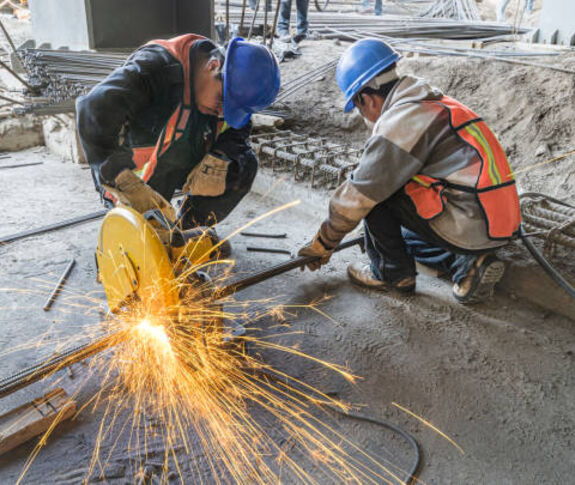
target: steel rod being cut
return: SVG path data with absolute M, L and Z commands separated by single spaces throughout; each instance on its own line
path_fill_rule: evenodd
M 234 282 L 215 290 L 215 299 L 220 299 L 235 293 L 249 287 L 294 269 L 302 267 L 320 258 L 316 257 L 298 257 L 296 259 L 276 265 L 271 268 L 247 277 L 240 278 Z M 363 243 L 364 238 L 361 236 L 345 242 L 336 247 L 334 253 Z

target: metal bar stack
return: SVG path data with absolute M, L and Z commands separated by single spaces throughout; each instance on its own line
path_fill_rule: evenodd
M 478 9 L 474 0 L 437 0 L 425 11 L 420 15 L 424 17 L 443 18 L 449 18 L 466 21 L 480 21 L 480 14 Z
M 42 49 L 27 49 L 22 52 L 24 64 L 28 71 L 31 84 L 42 87 L 42 96 L 49 98 L 53 103 L 73 98 L 83 94 L 96 84 L 105 78 L 112 71 L 123 64 L 128 54 L 113 52 L 100 52 L 100 53 Z
M 358 31 L 395 37 L 438 39 L 479 39 L 502 35 L 518 34 L 525 33 L 529 29 L 517 29 L 510 25 L 478 21 L 468 21 L 445 18 L 424 18 L 417 16 L 406 16 L 392 15 L 368 17 L 354 14 L 324 13 L 310 11 L 308 18 L 311 30 L 320 34 L 327 30 L 334 29 L 344 33 L 348 31 Z M 239 24 L 241 17 L 241 10 L 230 10 L 230 23 Z M 250 21 L 254 20 L 256 24 L 261 25 L 264 20 L 264 16 L 261 12 L 257 12 L 248 16 Z M 291 21 L 295 22 L 295 13 Z
M 552 254 L 554 245 L 558 244 L 570 248 L 575 249 L 575 207 L 569 205 L 563 202 L 543 195 L 530 193 L 521 195 L 521 204 L 524 229 L 530 234 L 534 236 L 545 240 L 545 248 L 544 252 L 549 256 Z
M 251 142 L 263 166 L 267 166 L 275 172 L 292 172 L 295 180 L 309 180 L 311 188 L 324 187 L 330 189 L 338 186 L 359 163 L 363 150 L 354 147 L 347 143 L 338 144 L 330 142 L 325 139 L 296 134 L 290 131 L 286 130 L 252 136 Z

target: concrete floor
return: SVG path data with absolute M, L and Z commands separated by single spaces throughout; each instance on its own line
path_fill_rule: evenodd
M 420 480 L 430 484 L 505 484 L 570 483 L 575 465 L 574 445 L 575 427 L 575 335 L 573 321 L 522 301 L 499 295 L 488 304 L 466 308 L 453 302 L 448 282 L 420 274 L 417 295 L 405 298 L 391 293 L 372 293 L 352 286 L 345 276 L 345 264 L 363 256 L 355 249 L 334 256 L 329 265 L 316 273 L 294 271 L 236 295 L 239 300 L 274 298 L 281 303 L 304 304 L 324 295 L 332 297 L 321 307 L 334 321 L 304 309 L 288 319 L 290 329 L 276 341 L 297 346 L 311 355 L 349 367 L 360 379 L 354 386 L 332 373 L 295 357 L 270 352 L 262 356 L 276 368 L 362 407 L 362 413 L 396 422 L 415 435 L 422 447 L 424 459 Z M 71 295 L 104 297 L 95 279 L 94 250 L 99 223 L 93 222 L 0 247 L 0 288 L 10 289 L 1 293 L 0 376 L 9 375 L 49 354 L 65 336 L 82 335 L 83 330 L 98 320 L 97 314 L 71 311 L 66 300 L 58 300 L 50 314 L 42 311 L 46 293 L 72 256 L 78 261 L 67 286 L 67 299 Z M 41 148 L 13 154 L 15 161 L 44 161 L 43 165 L 1 171 L 0 181 L 3 212 L 0 236 L 99 210 L 100 206 L 88 170 L 62 163 Z M 86 475 L 100 413 L 87 413 L 61 427 L 32 465 L 22 483 L 79 483 Z M 295 249 L 312 236 L 320 221 L 317 207 L 309 209 L 303 204 L 254 226 L 254 230 L 289 233 L 288 240 L 256 241 L 260 245 Z M 375 426 L 350 420 L 336 419 L 344 434 L 367 450 L 404 467 L 410 462 L 410 450 L 396 436 Z M 225 234 L 284 201 L 252 193 L 219 228 Z M 237 273 L 250 273 L 285 260 L 285 255 L 249 253 L 244 248 L 255 241 L 237 237 L 233 241 Z M 15 483 L 34 444 L 26 444 L 0 458 L 0 483 Z M 119 453 L 112 458 L 106 483 L 135 483 L 128 455 Z M 48 392 L 50 381 L 39 383 L 0 401 L 1 412 Z M 392 405 L 393 401 L 428 419 L 458 443 L 466 453 L 462 456 L 450 443 Z M 90 368 L 77 364 L 73 380 L 63 373 L 60 384 L 72 392 L 87 375 Z M 36 342 L 42 334 L 49 345 L 14 352 L 15 346 Z M 79 399 L 87 399 L 99 381 L 96 374 Z M 284 190 L 271 193 L 290 194 L 290 182 L 284 181 Z M 190 473 L 184 477 L 191 484 L 197 477 Z

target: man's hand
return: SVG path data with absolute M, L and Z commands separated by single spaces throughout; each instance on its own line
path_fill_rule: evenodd
M 319 231 L 312 241 L 300 249 L 298 253 L 299 256 L 312 257 L 319 257 L 315 261 L 311 262 L 306 265 L 309 270 L 314 271 L 319 269 L 322 265 L 327 264 L 333 252 L 334 248 L 328 248 L 322 240 Z
M 125 169 L 119 174 L 114 181 L 114 187 L 105 186 L 120 202 L 131 207 L 142 214 L 151 209 L 160 209 L 166 218 L 171 221 L 175 221 L 176 216 L 174 207 L 160 194 L 154 190 L 129 169 Z

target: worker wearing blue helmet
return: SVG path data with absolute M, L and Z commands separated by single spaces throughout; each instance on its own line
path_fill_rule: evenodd
M 348 275 L 353 282 L 367 288 L 411 293 L 416 289 L 416 260 L 452 277 L 454 298 L 463 303 L 473 303 L 489 297 L 503 274 L 504 264 L 495 256 L 495 250 L 505 245 L 517 234 L 521 218 L 514 177 L 504 151 L 485 121 L 467 107 L 417 77 L 400 75 L 396 68 L 400 55 L 384 42 L 376 39 L 364 39 L 354 43 L 342 56 L 336 69 L 336 79 L 345 99 L 344 111 L 349 112 L 356 107 L 372 130 L 359 164 L 350 178 L 337 189 L 330 200 L 329 213 L 312 242 L 300 250 L 300 255 L 320 257 L 309 265 L 310 269 L 316 269 L 327 262 L 338 243 L 363 220 L 368 263 L 356 262 L 348 265 Z
M 273 102 L 279 90 L 280 82 L 279 68 L 274 55 L 264 46 L 249 43 L 240 38 L 233 39 L 225 51 L 206 38 L 191 33 L 167 40 L 153 40 L 134 52 L 124 64 L 77 101 L 77 123 L 80 139 L 92 172 L 96 187 L 108 205 L 120 201 L 143 213 L 158 207 L 173 221 L 177 216 L 169 201 L 177 189 L 183 189 L 185 196 L 180 208 L 179 220 L 184 228 L 211 225 L 224 219 L 249 191 L 257 170 L 257 159 L 249 143 L 252 114 L 265 108 Z

